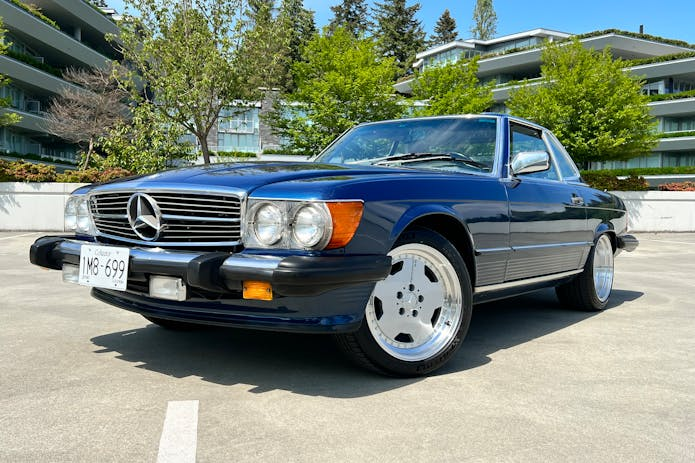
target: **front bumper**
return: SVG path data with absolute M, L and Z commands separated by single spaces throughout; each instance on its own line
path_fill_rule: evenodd
M 128 292 L 114 291 L 94 288 L 93 295 L 99 299 L 125 309 L 151 316 L 204 323 L 299 331 L 329 331 L 355 329 L 359 324 L 367 301 L 376 282 L 386 277 L 391 269 L 391 258 L 387 256 L 308 256 L 300 255 L 280 256 L 222 252 L 186 251 L 130 247 Z M 64 263 L 79 265 L 81 245 L 91 243 L 64 236 L 47 236 L 37 240 L 30 248 L 30 260 L 33 264 L 52 269 L 61 269 Z M 188 289 L 188 300 L 179 302 L 152 298 L 147 295 L 147 284 L 150 274 L 182 278 Z M 249 280 L 270 282 L 275 298 L 269 302 L 242 299 L 242 282 Z

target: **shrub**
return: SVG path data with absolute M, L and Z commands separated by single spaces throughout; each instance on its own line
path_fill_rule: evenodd
M 119 167 L 112 167 L 114 168 L 99 169 L 93 168 L 79 171 L 71 170 L 67 170 L 63 173 L 57 175 L 57 181 L 69 183 L 100 183 L 133 175 L 133 172 Z
M 56 180 L 56 171 L 54 166 L 39 164 L 34 164 L 23 161 L 6 161 L 0 160 L 0 181 L 13 182 L 52 182 Z
M 659 185 L 659 190 L 664 191 L 695 191 L 695 181 L 686 181 L 684 182 L 680 182 L 668 183 Z
M 583 171 L 582 176 L 583 180 L 592 187 L 600 190 L 623 191 L 643 191 L 648 190 L 649 186 L 644 177 L 631 175 L 624 179 L 619 179 L 615 173 L 603 171 Z
M 610 174 L 618 176 L 631 176 L 658 175 L 681 174 L 695 174 L 695 166 L 679 166 L 677 167 L 664 167 L 642 168 L 615 169 L 583 171 L 581 173 L 583 177 L 586 174 L 597 174 L 601 173 Z

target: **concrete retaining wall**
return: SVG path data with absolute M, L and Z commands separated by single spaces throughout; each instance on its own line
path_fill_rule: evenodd
M 82 185 L 73 183 L 34 183 L 0 182 L 0 231 L 63 231 L 65 222 L 63 218 L 65 203 L 70 193 Z
M 640 232 L 695 232 L 695 192 L 675 192 L 659 191 L 625 192 L 621 191 L 613 193 L 622 198 L 628 211 L 628 226 L 631 231 Z
M 82 185 L 71 183 L 0 183 L 0 231 L 62 231 L 64 226 L 63 221 L 63 212 L 66 200 L 70 193 Z M 629 213 L 629 229 L 636 232 L 695 232 L 695 192 L 675 192 L 648 191 L 644 192 L 612 192 L 624 200 Z

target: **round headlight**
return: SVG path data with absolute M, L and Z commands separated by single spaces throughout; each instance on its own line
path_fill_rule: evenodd
M 253 231 L 258 241 L 263 245 L 269 246 L 275 244 L 281 239 L 283 231 L 283 214 L 279 207 L 270 203 L 264 203 L 256 209 L 253 220 Z
M 292 230 L 294 240 L 303 247 L 312 247 L 316 245 L 323 239 L 326 223 L 326 219 L 322 211 L 315 206 L 311 205 L 306 205 L 299 208 L 295 214 L 293 219 Z
M 65 229 L 69 231 L 74 231 L 77 226 L 77 209 L 76 198 L 69 198 L 66 204 L 64 215 L 64 219 Z
M 86 199 L 84 199 L 77 202 L 77 231 L 88 233 L 91 228 L 91 221 L 88 202 Z

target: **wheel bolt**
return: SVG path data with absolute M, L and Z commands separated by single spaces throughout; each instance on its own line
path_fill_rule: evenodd
M 397 297 L 398 299 L 402 299 L 403 295 L 403 293 L 399 291 L 398 293 L 397 291 Z
M 421 304 L 424 300 L 424 298 L 421 294 L 418 298 L 418 300 Z
M 416 290 L 415 289 L 415 286 L 412 284 L 409 285 L 409 290 L 412 291 Z
M 403 315 L 405 311 L 404 308 L 399 308 L 399 314 L 402 315 Z
M 417 310 L 413 310 L 412 313 L 413 317 L 416 317 L 418 315 L 418 311 Z

